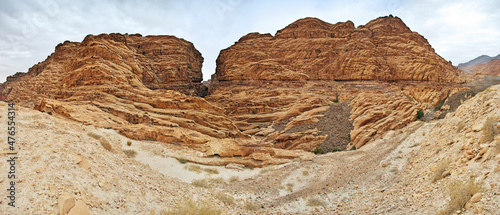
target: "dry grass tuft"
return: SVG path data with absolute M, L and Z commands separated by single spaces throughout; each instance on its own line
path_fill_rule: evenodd
M 449 161 L 451 160 L 443 160 L 438 164 L 436 168 L 433 172 L 431 176 L 431 178 L 432 182 L 436 182 L 438 180 L 443 178 L 443 174 L 448 168 L 451 162 Z
M 482 143 L 488 143 L 493 141 L 495 136 L 498 132 L 498 129 L 494 123 L 498 122 L 498 117 L 488 117 L 485 123 L 482 128 L 482 135 L 479 141 L 480 145 Z
M 226 183 L 222 177 L 218 177 L 220 178 L 209 178 L 193 180 L 191 184 L 194 186 L 207 188 L 211 188 L 214 186 L 218 185 L 222 185 L 226 184 Z
M 169 215 L 188 215 L 186 214 L 193 215 L 218 215 L 222 214 L 222 210 L 214 208 L 213 203 L 208 201 L 209 200 L 204 200 L 198 203 L 197 203 L 192 200 L 188 199 L 185 199 L 179 202 L 178 202 L 175 208 L 175 209 L 169 211 L 164 214 Z
M 104 138 L 101 137 L 99 140 L 101 144 L 106 150 L 111 151 L 112 151 L 112 147 L 110 143 Z
M 184 166 L 184 169 L 198 173 L 201 173 L 203 171 L 209 174 L 219 174 L 219 171 L 217 169 L 213 168 L 201 168 L 200 166 L 196 165 L 186 165 L 188 166 Z M 180 163 L 186 163 L 187 161 L 188 160 L 182 159 L 178 159 Z
M 213 168 L 203 168 L 202 170 L 208 173 L 209 174 L 219 174 L 219 171 L 217 169 Z
M 135 158 L 137 154 L 138 153 L 134 150 L 123 150 L 123 153 L 129 158 Z
M 239 177 L 237 176 L 233 176 L 229 178 L 229 182 L 231 182 L 231 183 L 239 181 Z
M 310 206 L 315 207 L 320 206 L 324 207 L 326 204 L 327 203 L 318 197 L 310 197 L 307 202 L 307 206 Z
M 462 209 L 474 194 L 482 191 L 483 183 L 479 182 L 475 182 L 475 178 L 471 177 L 468 181 L 464 182 L 456 180 L 449 182 L 446 186 L 446 190 L 450 198 L 448 206 L 445 211 L 441 211 L 441 214 L 450 214 L 454 213 L 458 210 Z
M 227 194 L 220 192 L 218 192 L 214 194 L 214 196 L 226 205 L 227 205 L 229 206 L 234 205 L 234 200 L 233 196 L 231 196 Z

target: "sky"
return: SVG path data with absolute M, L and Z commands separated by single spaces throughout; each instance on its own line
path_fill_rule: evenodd
M 414 0 L 349 0 L 345 1 L 335 0 L 331 1 L 311 0 L 304 1 L 292 0 L 197 0 L 185 1 L 179 0 L 55 0 L 0 0 L 0 66 L 0 82 L 4 82 L 8 76 L 18 72 L 27 72 L 30 67 L 43 60 L 54 51 L 56 45 L 67 40 L 77 42 L 81 42 L 87 34 L 116 33 L 139 33 L 143 35 L 172 35 L 190 41 L 202 53 L 204 60 L 202 71 L 206 81 L 215 71 L 215 61 L 220 51 L 232 45 L 241 37 L 251 32 L 269 33 L 273 34 L 300 18 L 315 17 L 330 23 L 344 22 L 351 19 L 356 26 L 363 25 L 373 19 L 391 14 L 400 17 L 411 30 L 419 33 L 425 37 L 438 54 L 455 65 L 471 60 L 483 54 L 493 56 L 500 55 L 500 0 L 452 0 L 448 1 Z

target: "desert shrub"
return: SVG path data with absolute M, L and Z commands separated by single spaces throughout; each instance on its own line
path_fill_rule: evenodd
M 497 118 L 492 117 L 488 117 L 485 123 L 482 128 L 482 135 L 479 141 L 479 143 L 487 143 L 493 141 L 494 139 L 495 134 L 498 132 L 494 123 L 497 122 Z
M 417 120 L 423 120 L 424 118 L 424 113 L 422 109 L 419 109 L 417 113 Z
M 215 197 L 225 204 L 229 206 L 232 205 L 234 205 L 234 198 L 231 196 L 227 194 L 220 192 L 218 192 L 214 194 Z
M 288 183 L 284 186 L 286 186 L 286 190 L 287 190 L 291 192 L 293 192 L 293 190 L 294 184 L 292 183 Z
M 264 173 L 270 172 L 275 170 L 275 167 L 269 167 L 261 169 L 259 173 L 262 174 L 266 174 Z
M 213 168 L 203 168 L 202 170 L 208 173 L 209 174 L 219 174 L 219 171 L 217 169 Z
M 253 202 L 249 200 L 245 201 L 244 209 L 245 208 L 246 210 L 255 211 L 259 209 L 259 206 Z
M 245 168 L 247 168 L 251 170 L 253 170 L 255 167 L 254 166 L 250 164 L 251 165 L 245 165 Z
M 180 162 L 178 163 L 184 164 L 188 162 L 189 161 L 183 158 L 178 158 L 176 159 Z
M 462 209 L 474 194 L 481 192 L 483 184 L 480 182 L 475 182 L 475 178 L 471 177 L 468 181 L 464 182 L 462 181 L 456 180 L 449 182 L 446 186 L 446 190 L 450 198 L 447 208 L 441 213 L 447 214 L 451 214 L 458 210 Z
M 443 160 L 437 165 L 435 170 L 433 172 L 431 176 L 432 183 L 433 182 L 434 182 L 442 178 L 443 178 L 443 173 L 447 170 L 450 163 L 450 161 L 448 160 Z
M 197 172 L 195 173 L 200 173 L 202 172 L 202 168 L 200 166 L 196 165 L 188 165 L 183 167 L 185 168 L 183 169 L 186 169 L 190 171 Z
M 309 171 L 307 170 L 303 170 L 302 173 L 303 176 L 308 176 L 309 175 Z
M 110 143 L 104 138 L 100 138 L 99 140 L 101 144 L 106 150 L 111 151 L 112 151 L 112 147 Z
M 326 205 L 325 201 L 324 201 L 318 197 L 310 197 L 307 202 L 307 206 L 317 207 L 318 206 L 324 206 Z
M 210 188 L 216 185 L 221 185 L 226 184 L 223 178 L 204 178 L 206 179 L 201 179 L 193 180 L 191 184 L 194 186 L 208 188 Z
M 229 178 L 229 182 L 235 182 L 239 181 L 239 177 L 237 176 L 233 176 Z
M 324 150 L 319 146 L 318 146 L 313 150 L 311 151 L 315 154 L 324 154 L 327 152 Z
M 182 201 L 178 202 L 174 209 L 167 212 L 165 213 L 168 215 L 188 215 L 186 214 L 193 215 L 218 215 L 223 214 L 221 210 L 216 208 L 212 205 L 215 205 L 207 200 L 204 200 L 198 203 L 194 202 L 193 200 L 187 199 L 183 199 Z
M 90 133 L 87 133 L 87 135 L 95 139 L 99 140 L 102 136 L 98 134 L 92 132 L 88 132 Z
M 132 141 L 129 140 L 125 143 L 127 143 L 127 146 L 131 146 L 132 145 Z
M 132 158 L 136 157 L 137 153 L 136 151 L 132 150 L 123 150 L 123 152 L 128 158 Z
M 333 152 L 343 151 L 343 149 L 339 147 L 335 147 L 332 149 L 332 153 Z
M 437 111 L 441 109 L 445 102 L 445 100 L 441 100 L 440 104 L 437 105 L 434 109 L 434 111 Z

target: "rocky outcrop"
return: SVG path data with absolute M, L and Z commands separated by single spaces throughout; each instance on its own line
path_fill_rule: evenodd
M 208 100 L 212 103 L 223 108 L 230 117 L 234 119 L 236 126 L 245 133 L 273 142 L 274 146 L 282 148 L 295 148 L 311 150 L 320 145 L 325 139 L 325 131 L 315 130 L 325 113 L 320 111 L 313 115 L 302 115 L 311 110 L 326 110 L 337 102 L 352 101 L 350 105 L 353 110 L 347 120 L 338 120 L 347 125 L 339 127 L 353 127 L 351 132 L 329 133 L 340 138 L 328 142 L 343 142 L 342 138 L 351 142 L 347 145 L 343 144 L 340 148 L 359 148 L 371 140 L 382 137 L 387 131 L 401 128 L 415 120 L 419 109 L 432 108 L 438 105 L 453 92 L 457 83 L 464 82 L 466 76 L 449 62 L 437 55 L 424 37 L 412 31 L 397 17 L 387 16 L 373 20 L 363 26 L 355 27 L 351 21 L 330 24 L 315 18 L 300 19 L 277 32 L 274 36 L 270 34 L 251 33 L 242 37 L 233 45 L 226 49 L 222 50 L 217 60 L 217 69 L 212 78 Z
M 437 55 L 424 37 L 412 31 L 397 17 L 388 16 L 379 18 L 356 28 L 351 21 L 334 24 L 327 23 L 315 18 L 307 18 L 299 20 L 278 31 L 274 37 L 269 34 L 252 33 L 245 36 L 229 48 L 222 50 L 217 60 L 217 69 L 214 77 L 218 82 L 227 81 L 264 80 L 268 81 L 331 80 L 343 81 L 362 80 L 401 81 L 429 81 L 445 83 L 458 83 L 464 80 L 461 73 L 447 61 Z
M 104 34 L 96 36 L 89 35 L 81 43 L 73 42 L 65 42 L 57 46 L 55 52 L 44 61 L 34 66 L 26 73 L 20 73 L 10 77 L 0 87 L 1 93 L 4 98 L 25 106 L 33 107 L 37 110 L 70 119 L 84 124 L 113 129 L 130 138 L 140 140 L 150 140 L 185 146 L 203 152 L 196 155 L 203 157 L 217 156 L 230 157 L 237 156 L 248 157 L 245 162 L 254 166 L 261 166 L 278 162 L 282 164 L 284 159 L 252 160 L 251 156 L 253 152 L 274 154 L 272 144 L 259 144 L 251 139 L 250 135 L 242 133 L 232 120 L 226 116 L 225 110 L 208 102 L 200 96 L 205 96 L 207 88 L 200 83 L 202 78 L 201 69 L 203 58 L 190 42 L 171 36 L 151 36 L 143 37 L 139 35 Z M 294 157 L 303 156 L 300 152 Z M 217 163 L 222 166 L 227 163 Z M 191 158 L 194 162 L 198 158 Z

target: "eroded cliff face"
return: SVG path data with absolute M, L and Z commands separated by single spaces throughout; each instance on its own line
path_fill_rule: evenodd
M 249 33 L 229 48 L 222 50 L 217 60 L 217 70 L 214 78 L 219 81 L 266 80 L 296 81 L 301 80 L 333 80 L 342 81 L 365 80 L 396 81 L 432 81 L 444 83 L 459 83 L 463 81 L 459 71 L 447 61 L 436 54 L 425 38 L 409 29 L 399 18 L 390 16 L 376 19 L 357 29 L 351 21 L 334 24 L 327 23 L 315 18 L 307 18 L 299 20 L 278 31 L 274 37 L 269 34 Z
M 109 34 L 87 36 L 81 43 L 65 42 L 57 46 L 55 52 L 44 61 L 34 66 L 26 73 L 19 73 L 11 77 L 0 87 L 1 97 L 38 110 L 98 127 L 115 129 L 127 137 L 140 140 L 151 140 L 188 147 L 189 156 L 183 158 L 193 162 L 217 165 L 236 163 L 255 166 L 285 163 L 294 158 L 312 159 L 312 151 L 319 146 L 328 151 L 362 147 L 371 140 L 383 137 L 388 131 L 402 128 L 417 118 L 417 110 L 436 106 L 456 90 L 455 84 L 464 80 L 461 72 L 437 55 L 423 37 L 409 29 L 398 17 L 381 17 L 357 28 L 350 22 L 331 24 L 312 18 L 301 19 L 278 31 L 274 37 L 269 34 L 251 33 L 241 38 L 236 44 L 221 52 L 217 61 L 217 70 L 210 85 L 210 93 L 206 98 L 207 89 L 202 83 L 201 65 L 203 58 L 190 42 L 171 36 L 152 36 Z
M 324 111 L 340 102 L 348 102 L 351 109 L 348 125 L 333 129 L 341 130 L 333 142 L 344 142 L 339 148 L 359 148 L 371 140 L 379 138 L 388 131 L 401 128 L 416 119 L 418 110 L 436 106 L 454 92 L 457 84 L 465 81 L 465 74 L 437 55 L 424 37 L 412 31 L 397 17 L 388 16 L 375 19 L 363 26 L 356 27 L 350 21 L 333 24 L 327 23 L 315 18 L 301 19 L 280 30 L 273 36 L 269 34 L 249 33 L 229 48 L 222 50 L 217 60 L 217 68 L 213 78 L 208 101 L 222 107 L 244 133 L 258 135 L 271 142 L 277 147 L 311 150 L 318 146 L 324 147 L 325 135 L 325 131 L 315 130 L 321 118 L 325 117 Z M 301 117 L 310 110 L 316 110 L 315 114 Z M 279 125 L 285 125 L 287 129 L 282 130 Z M 345 139 L 350 143 L 346 146 Z M 350 132 L 345 132 L 346 126 Z
M 234 162 L 257 166 L 288 162 L 280 156 L 284 153 L 275 150 L 266 143 L 253 140 L 250 135 L 242 133 L 226 115 L 224 110 L 208 102 L 202 98 L 206 93 L 206 87 L 201 84 L 202 77 L 201 70 L 203 58 L 190 42 L 171 36 L 151 36 L 143 37 L 139 35 L 104 34 L 96 36 L 89 35 L 81 43 L 73 42 L 65 42 L 57 46 L 55 52 L 44 61 L 34 66 L 26 73 L 20 73 L 10 77 L 0 87 L 2 96 L 7 100 L 45 112 L 99 127 L 115 129 L 127 137 L 140 140 L 150 140 L 185 146 L 203 153 L 186 158 L 195 162 L 219 165 Z M 221 159 L 217 160 L 203 159 L 215 155 L 226 157 L 241 156 L 239 159 Z M 297 158 L 307 152 L 290 152 L 285 158 Z M 266 157 L 266 161 L 257 157 L 264 152 L 279 158 Z

